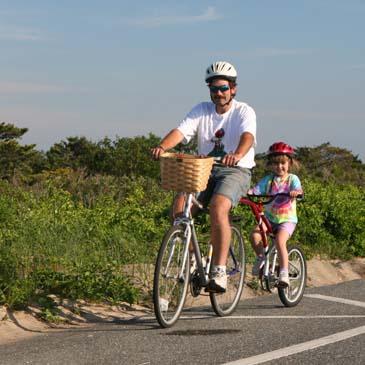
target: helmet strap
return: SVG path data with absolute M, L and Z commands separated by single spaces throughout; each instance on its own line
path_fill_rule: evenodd
M 235 95 L 231 95 L 231 96 L 228 102 L 222 105 L 224 106 L 229 105 L 233 99 Z

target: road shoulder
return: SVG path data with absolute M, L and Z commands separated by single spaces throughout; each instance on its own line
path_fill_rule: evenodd
M 59 305 L 61 316 L 64 320 L 60 323 L 54 324 L 47 323 L 39 319 L 39 309 L 35 307 L 29 307 L 27 311 L 9 311 L 4 307 L 0 307 L 0 345 L 27 339 L 34 336 L 50 332 L 78 326 L 89 326 L 96 323 L 108 323 L 115 322 L 119 320 L 130 320 L 152 314 L 151 309 L 147 307 L 136 305 L 130 306 L 125 303 L 118 306 L 99 304 L 92 304 L 81 301 L 75 303 L 68 301 L 62 301 Z M 319 258 L 314 258 L 308 261 L 308 276 L 307 287 L 316 287 L 335 284 L 347 281 L 361 279 L 365 279 L 365 258 L 355 258 L 349 261 L 333 260 L 322 260 Z M 247 284 L 244 292 L 243 299 L 251 298 L 260 295 L 264 295 L 263 292 L 255 287 L 253 278 L 248 274 L 246 280 Z M 206 297 L 200 297 L 197 299 L 188 298 L 187 303 L 188 306 L 208 305 L 210 300 Z M 247 271 L 250 272 L 250 266 Z

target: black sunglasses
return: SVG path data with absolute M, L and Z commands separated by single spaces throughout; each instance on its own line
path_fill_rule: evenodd
M 221 93 L 228 91 L 230 89 L 229 85 L 224 85 L 220 86 L 209 86 L 210 92 L 216 94 L 214 93 L 218 93 L 218 91 L 223 92 Z

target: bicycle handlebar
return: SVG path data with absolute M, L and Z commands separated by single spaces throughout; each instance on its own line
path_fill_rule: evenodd
M 254 201 L 255 198 L 260 199 L 269 199 L 261 203 L 265 204 L 269 204 L 279 196 L 283 196 L 290 197 L 290 194 L 288 193 L 276 193 L 278 194 L 268 195 L 263 195 L 247 194 L 247 196 L 250 200 Z M 304 194 L 300 194 L 294 198 L 298 200 L 299 201 L 300 201 L 304 199 Z
M 213 157 L 214 162 L 213 165 L 219 166 L 223 166 L 226 167 L 229 165 L 227 165 L 222 162 L 225 156 L 220 156 L 218 157 Z M 237 165 L 239 161 L 237 161 L 234 166 L 228 166 L 230 167 L 237 167 Z

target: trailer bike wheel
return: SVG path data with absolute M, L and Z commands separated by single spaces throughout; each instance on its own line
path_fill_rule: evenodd
M 164 328 L 171 327 L 178 319 L 182 311 L 186 298 L 190 276 L 189 256 L 187 253 L 184 266 L 184 259 L 185 247 L 187 244 L 185 234 L 185 226 L 179 225 L 171 227 L 164 237 L 157 258 L 154 275 L 153 292 L 154 311 L 158 322 Z
M 228 316 L 234 311 L 238 304 L 243 290 L 246 267 L 245 262 L 245 250 L 242 236 L 239 229 L 234 226 L 231 226 L 231 239 L 229 252 L 227 260 L 226 272 L 227 274 L 227 288 L 225 293 L 210 293 L 210 301 L 215 313 L 219 316 Z
M 278 288 L 279 297 L 282 303 L 287 307 L 292 307 L 297 305 L 301 300 L 303 296 L 306 284 L 307 274 L 307 269 L 306 260 L 303 251 L 297 246 L 288 246 L 288 257 L 289 265 L 288 269 L 289 273 L 289 283 L 288 287 L 284 288 Z

